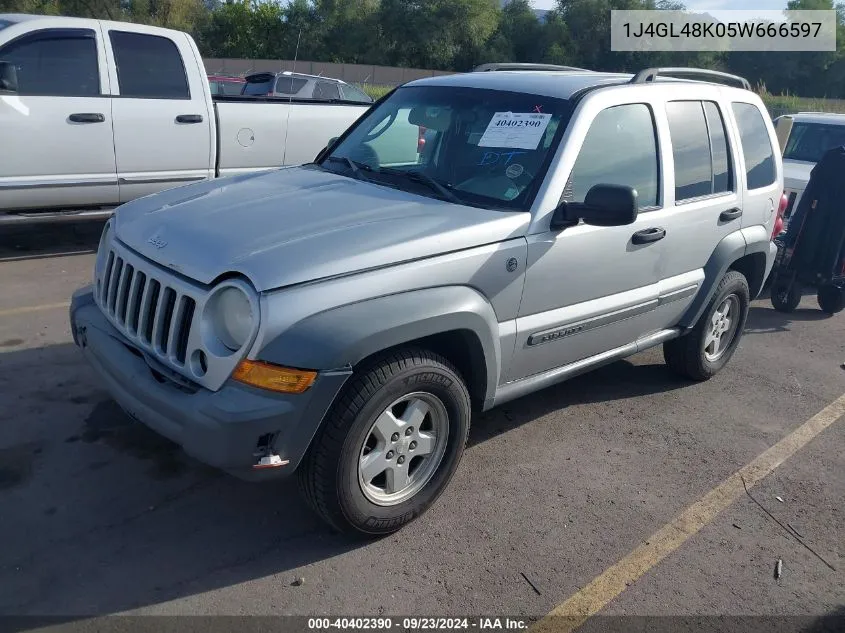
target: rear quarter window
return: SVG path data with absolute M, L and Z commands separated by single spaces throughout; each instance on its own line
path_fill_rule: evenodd
M 732 108 L 739 132 L 746 172 L 747 189 L 751 190 L 766 187 L 773 184 L 776 180 L 776 170 L 774 152 L 764 118 L 757 106 L 748 103 L 734 102 Z

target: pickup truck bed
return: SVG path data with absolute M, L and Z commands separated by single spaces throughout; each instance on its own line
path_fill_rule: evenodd
M 222 96 L 212 97 L 202 58 L 192 37 L 183 32 L 129 23 L 49 16 L 0 14 L 0 127 L 3 131 L 3 150 L 0 154 L 0 224 L 105 217 L 118 205 L 146 195 L 199 180 L 299 164 L 313 160 L 331 137 L 338 136 L 371 105 L 349 102 Z

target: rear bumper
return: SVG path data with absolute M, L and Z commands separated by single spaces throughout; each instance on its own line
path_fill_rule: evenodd
M 299 464 L 330 405 L 351 372 L 345 370 L 320 373 L 313 386 L 301 395 L 279 394 L 253 388 L 229 381 L 216 393 L 197 386 L 188 390 L 153 369 L 141 352 L 131 347 L 108 322 L 94 301 L 91 288 L 87 286 L 74 294 L 70 309 L 70 320 L 74 343 L 80 348 L 105 388 L 128 415 L 178 444 L 190 455 L 202 462 L 245 479 L 275 478 L 292 473 Z M 269 441 L 273 452 L 288 463 L 278 468 L 254 469 L 260 453 L 258 445 Z

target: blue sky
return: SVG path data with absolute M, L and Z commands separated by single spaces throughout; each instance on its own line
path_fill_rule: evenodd
M 762 10 L 769 9 L 782 10 L 786 8 L 786 0 L 781 1 L 763 0 L 686 0 L 683 2 L 689 9 L 702 10 L 735 9 L 740 10 Z M 555 4 L 555 0 L 533 0 L 532 5 L 538 9 L 551 9 Z

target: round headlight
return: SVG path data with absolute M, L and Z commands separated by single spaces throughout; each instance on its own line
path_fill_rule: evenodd
M 237 351 L 246 343 L 253 329 L 254 323 L 254 317 L 251 303 L 247 295 L 237 287 L 229 286 L 217 293 L 214 299 L 214 305 L 210 315 L 214 332 L 222 344 L 232 351 Z

